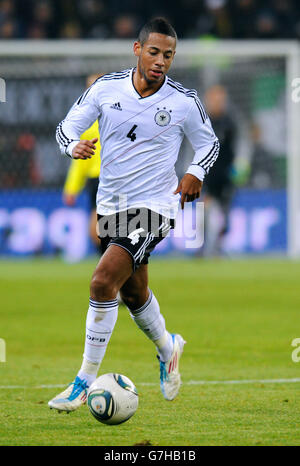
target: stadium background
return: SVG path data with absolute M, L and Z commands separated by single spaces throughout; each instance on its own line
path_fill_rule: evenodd
M 177 31 L 179 38 L 196 38 L 206 35 L 226 39 L 300 39 L 300 13 L 297 0 L 178 0 L 174 3 L 170 0 L 153 0 L 149 4 L 139 3 L 132 0 L 112 0 L 108 1 L 100 0 L 0 0 L 0 37 L 4 39 L 51 39 L 55 38 L 82 39 L 132 38 L 136 37 L 138 31 L 148 18 L 154 15 L 163 15 L 169 18 Z
M 198 38 L 199 46 L 225 39 L 235 39 L 245 43 L 250 39 L 286 40 L 297 39 L 300 33 L 299 13 L 296 2 L 291 1 L 217 0 L 178 2 L 174 6 L 169 2 L 151 2 L 151 7 L 143 6 L 136 7 L 135 2 L 106 2 L 93 0 L 70 2 L 1 0 L 0 5 L 0 33 L 2 50 L 10 43 L 15 49 L 12 57 L 7 52 L 1 59 L 1 76 L 6 81 L 6 103 L 1 103 L 0 124 L 1 129 L 0 144 L 1 171 L 0 176 L 0 255 L 47 255 L 62 254 L 67 261 L 79 260 L 96 251 L 85 232 L 88 228 L 87 197 L 84 191 L 72 209 L 62 205 L 61 192 L 70 161 L 60 155 L 55 139 L 55 127 L 84 89 L 87 75 L 91 73 L 103 73 L 121 69 L 134 65 L 134 59 L 115 54 L 111 56 L 101 54 L 110 39 L 125 42 L 135 38 L 140 26 L 151 15 L 164 14 L 173 22 L 181 41 Z M 286 91 L 288 85 L 285 57 L 238 57 L 229 55 L 210 61 L 202 57 L 197 63 L 176 58 L 170 77 L 196 89 L 203 100 L 208 87 L 217 84 L 222 85 L 228 94 L 228 107 L 236 128 L 234 147 L 235 160 L 231 176 L 236 189 L 231 207 L 228 231 L 222 242 L 221 254 L 270 253 L 281 254 L 287 252 L 287 114 Z M 24 39 L 30 39 L 28 48 L 34 52 L 37 47 L 42 50 L 41 40 L 49 39 L 51 43 L 73 38 L 72 56 L 31 56 L 27 49 L 26 56 L 17 56 L 18 43 L 24 43 Z M 168 238 L 155 253 L 181 253 L 200 256 L 204 248 L 185 249 L 184 234 L 182 240 Z M 74 56 L 78 38 L 94 44 L 99 39 L 99 57 Z M 192 156 L 189 145 L 185 140 L 176 169 L 178 176 L 182 175 Z M 213 217 L 215 224 L 223 222 L 217 210 Z M 195 228 L 184 233 L 192 238 Z

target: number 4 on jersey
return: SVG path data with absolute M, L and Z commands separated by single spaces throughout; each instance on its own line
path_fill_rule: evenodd
M 134 142 L 136 138 L 136 133 L 134 133 L 134 132 L 137 127 L 137 125 L 133 125 L 133 126 L 130 130 L 127 135 L 128 138 L 131 139 L 132 142 Z

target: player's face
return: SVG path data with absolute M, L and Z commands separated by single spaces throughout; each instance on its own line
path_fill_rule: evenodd
M 175 54 L 176 42 L 175 38 L 173 37 L 157 33 L 150 33 L 146 42 L 142 46 L 139 42 L 135 42 L 134 47 L 134 52 L 138 59 L 138 71 L 146 81 L 149 84 L 160 84 L 163 80 L 171 65 Z

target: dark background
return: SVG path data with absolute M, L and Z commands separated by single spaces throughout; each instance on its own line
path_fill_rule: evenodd
M 179 38 L 194 38 L 206 36 L 211 36 L 219 38 L 236 39 L 300 39 L 300 9 L 298 0 L 162 0 L 152 0 L 148 2 L 127 0 L 0 0 L 0 38 L 6 39 L 87 38 L 134 38 L 143 24 L 153 16 L 162 15 L 169 19 L 177 31 Z

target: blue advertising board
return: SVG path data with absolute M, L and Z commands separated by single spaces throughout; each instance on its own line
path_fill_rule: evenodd
M 88 234 L 89 213 L 88 206 L 88 198 L 86 193 L 82 193 L 74 207 L 67 207 L 63 205 L 61 192 L 57 190 L 12 190 L 8 191 L 0 191 L 0 255 L 11 256 L 51 255 L 59 253 L 68 261 L 78 261 L 95 251 Z M 287 248 L 287 202 L 285 190 L 240 190 L 235 195 L 229 217 L 229 228 L 223 242 L 223 248 L 225 252 L 230 254 L 265 253 L 285 253 Z M 176 227 L 157 247 L 155 251 L 156 255 L 166 256 L 171 253 L 180 253 L 188 255 L 198 254 L 203 245 L 204 227 L 204 210 L 203 201 L 185 205 L 184 211 L 180 211 L 177 218 Z

